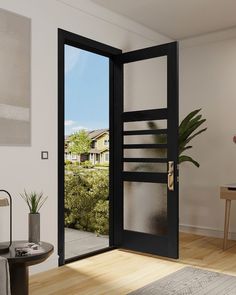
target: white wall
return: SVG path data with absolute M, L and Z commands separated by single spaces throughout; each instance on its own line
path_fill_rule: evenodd
M 219 189 L 221 184 L 236 183 L 236 146 L 231 139 L 236 133 L 236 118 L 235 114 L 236 106 L 236 30 L 227 31 L 180 42 L 180 119 L 194 109 L 202 108 L 202 114 L 207 120 L 206 126 L 208 130 L 193 141 L 194 148 L 191 152 L 194 158 L 200 162 L 199 170 L 188 163 L 181 165 L 180 172 L 180 223 L 183 229 L 211 235 L 222 236 L 222 232 L 224 223 L 224 201 L 219 199 Z M 236 233 L 236 204 L 232 204 L 231 227 L 231 231 Z
M 97 6 L 87 0 L 65 1 L 67 4 L 54 0 L 0 0 L 0 7 L 25 16 L 32 19 L 32 145 L 28 147 L 0 147 L 0 171 L 1 187 L 10 191 L 13 196 L 13 210 L 14 222 L 13 233 L 14 239 L 27 239 L 27 207 L 18 196 L 24 189 L 42 191 L 50 197 L 41 212 L 41 239 L 50 242 L 55 245 L 55 251 L 52 257 L 45 263 L 35 269 L 41 270 L 57 266 L 57 28 L 62 28 L 90 38 L 125 50 L 129 50 L 166 42 L 168 39 L 137 24 Z M 40 150 L 49 150 L 49 160 L 40 160 Z M 77 4 L 77 8 L 72 7 Z

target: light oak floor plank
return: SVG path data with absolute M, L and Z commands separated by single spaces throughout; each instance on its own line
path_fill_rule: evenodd
M 236 275 L 236 243 L 231 240 L 229 244 L 230 248 L 226 251 L 222 250 L 223 239 L 199 236 L 191 234 L 180 233 L 180 259 L 176 260 L 168 259 L 135 253 L 122 250 L 115 250 L 72 263 L 62 267 L 39 274 L 35 275 L 30 278 L 30 294 L 35 295 L 75 295 L 79 294 L 84 295 L 123 295 L 176 271 L 188 265 L 204 268 L 233 275 Z

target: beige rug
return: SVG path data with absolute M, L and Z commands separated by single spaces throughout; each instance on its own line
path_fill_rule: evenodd
M 232 276 L 219 273 L 191 267 L 186 267 L 184 268 L 156 281 L 145 286 L 133 292 L 129 293 L 129 295 L 236 295 L 236 276 Z

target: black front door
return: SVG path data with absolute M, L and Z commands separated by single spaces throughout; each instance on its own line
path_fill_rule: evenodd
M 174 258 L 178 258 L 178 243 L 179 228 L 178 212 L 179 208 L 178 191 L 178 44 L 175 42 L 125 53 L 114 57 L 114 67 L 113 71 L 115 115 L 114 120 L 114 152 L 115 156 L 114 163 L 114 244 L 122 248 Z M 166 97 L 161 97 L 162 103 L 158 103 L 159 97 L 153 99 L 151 91 L 147 88 L 146 92 L 142 93 L 143 97 L 136 106 L 135 97 L 129 106 L 130 92 L 125 90 L 126 85 L 128 89 L 132 87 L 137 96 L 141 94 L 139 90 L 142 85 L 146 87 L 150 80 L 155 81 L 155 71 L 148 73 L 144 63 L 139 69 L 147 74 L 136 85 L 133 77 L 139 74 L 138 70 L 128 72 L 129 65 L 137 64 L 142 65 L 143 61 L 152 62 L 152 66 L 164 58 L 165 62 L 160 68 L 165 76 L 161 87 L 165 89 Z M 156 79 L 157 83 L 162 81 L 159 70 Z M 150 99 L 152 102 L 151 107 L 147 106 Z

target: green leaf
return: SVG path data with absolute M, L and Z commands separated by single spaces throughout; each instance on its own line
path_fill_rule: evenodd
M 202 133 L 207 130 L 207 127 L 197 132 L 188 138 L 187 142 L 189 142 L 198 135 Z
M 207 130 L 207 128 L 205 128 L 197 132 L 193 135 L 186 139 L 186 140 L 179 144 L 179 149 L 183 149 L 187 143 L 188 143 L 195 137 L 203 132 Z
M 202 118 L 202 115 L 199 115 L 193 118 L 183 126 L 179 126 L 179 136 L 182 136 L 186 130 L 188 130 L 190 128 L 197 122 Z
M 206 119 L 202 119 L 202 115 L 198 114 L 201 110 L 202 109 L 197 109 L 188 114 L 182 121 L 179 126 L 179 135 L 178 139 L 179 149 L 179 163 L 185 162 L 188 161 L 195 165 L 196 167 L 200 166 L 198 162 L 197 162 L 189 156 L 185 155 L 182 155 L 183 152 L 192 148 L 192 146 L 187 146 L 187 144 L 194 138 L 208 129 L 204 128 L 198 131 L 197 130 L 200 126 L 206 122 Z M 154 135 L 155 141 L 157 143 L 161 143 L 166 142 L 166 138 L 167 139 L 166 135 L 161 136 L 159 135 Z M 158 129 L 158 127 L 156 123 L 152 121 L 151 120 L 148 124 L 149 128 L 154 129 Z M 159 150 L 159 157 L 161 153 L 162 155 L 162 151 Z
M 201 111 L 201 109 L 196 109 L 198 110 L 195 110 L 188 114 L 182 121 L 179 127 L 182 128 L 184 128 L 187 123 L 188 125 L 188 123 L 195 115 Z
M 183 162 L 190 162 L 196 166 L 196 167 L 200 167 L 200 164 L 193 159 L 192 157 L 184 155 L 180 155 L 182 156 L 179 156 L 179 164 Z
M 43 193 L 39 193 L 33 192 L 27 193 L 25 189 L 24 192 L 24 194 L 19 194 L 26 203 L 29 208 L 30 213 L 38 213 L 41 208 L 45 202 L 47 198 L 48 197 L 43 197 Z
M 199 121 L 194 123 L 194 124 L 185 131 L 181 137 L 179 137 L 179 142 L 186 140 L 193 132 L 203 124 L 206 120 L 207 119 L 203 119 Z
M 179 149 L 179 155 L 186 150 L 190 149 L 193 147 L 191 146 L 187 146 L 185 147 L 181 147 L 183 148 Z

